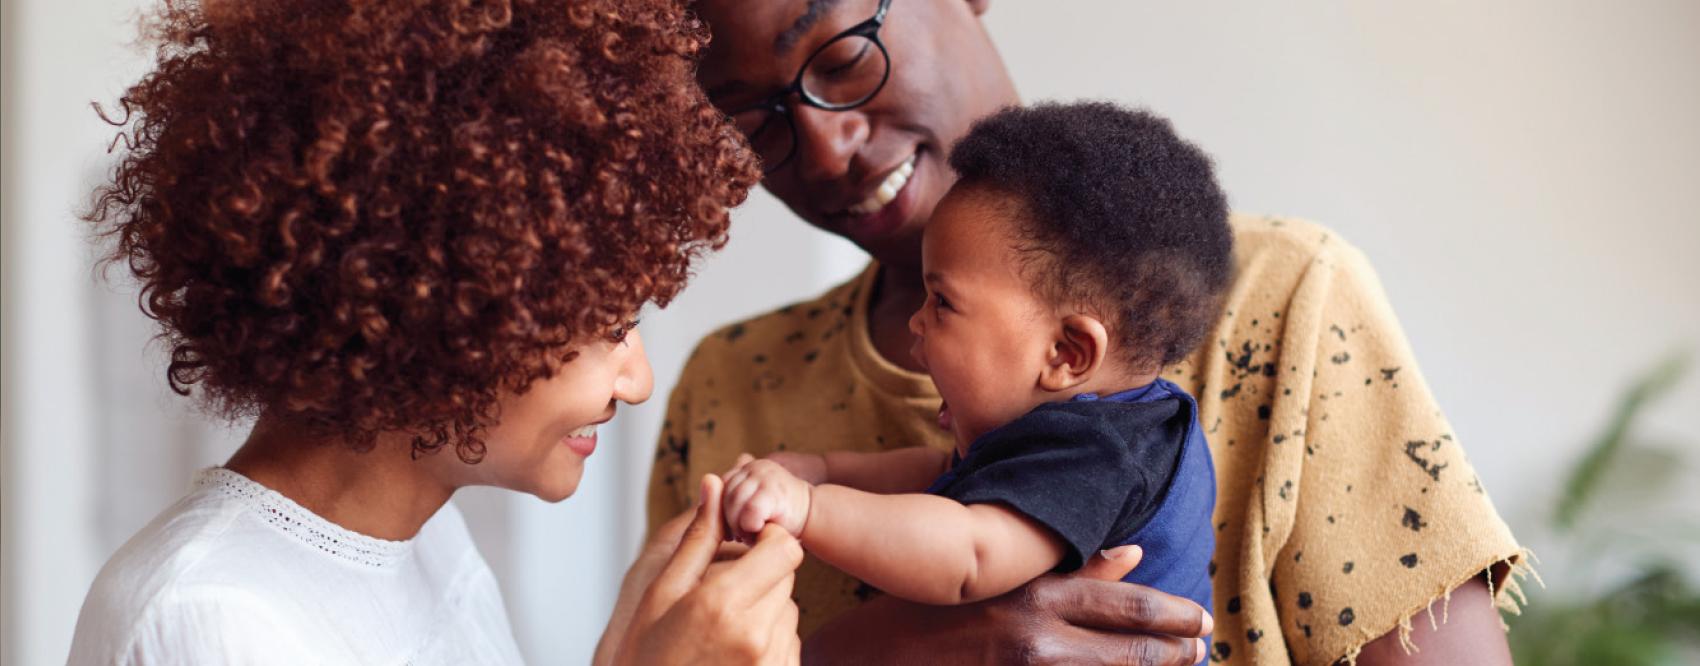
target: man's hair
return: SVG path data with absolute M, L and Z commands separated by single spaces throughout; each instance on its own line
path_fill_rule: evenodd
M 575 347 L 623 335 L 624 325 L 645 302 L 666 303 L 685 284 L 695 257 L 725 242 L 728 214 L 760 176 L 756 161 L 725 117 L 712 107 L 691 76 L 709 34 L 679 0 L 327 2 L 323 0 L 164 2 L 148 20 L 156 67 L 124 93 L 116 120 L 126 149 L 86 218 L 116 243 L 107 258 L 127 266 L 142 287 L 141 306 L 161 326 L 171 387 L 182 393 L 197 385 L 210 408 L 232 415 L 269 413 L 370 446 L 379 432 L 411 432 L 416 453 L 453 447 L 463 460 L 479 460 L 503 390 L 521 392 L 573 359 Z
M 976 188 L 1011 197 L 1017 205 L 1017 233 L 1033 260 L 1026 265 L 1042 297 L 1082 307 L 1103 317 L 1121 357 L 1139 367 L 1165 366 L 1183 359 L 1209 331 L 1233 273 L 1232 242 L 1225 197 L 1216 182 L 1210 158 L 1197 147 L 1177 136 L 1167 120 L 1144 111 L 1126 109 L 1104 101 L 1007 108 L 977 122 L 952 151 L 949 162 L 960 177 L 958 187 Z

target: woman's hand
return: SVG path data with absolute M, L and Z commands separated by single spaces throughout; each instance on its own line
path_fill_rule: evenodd
M 913 604 L 890 596 L 879 597 L 841 616 L 812 635 L 807 648 L 810 664 L 902 663 L 1129 664 L 1140 666 L 1191 666 L 1205 656 L 1202 637 L 1212 630 L 1211 616 L 1193 602 L 1143 586 L 1119 582 L 1137 563 L 1141 555 L 1136 547 L 1125 546 L 1093 559 L 1074 575 L 1045 575 L 1003 596 L 972 604 L 942 607 Z
M 797 608 L 791 599 L 794 571 L 802 560 L 802 549 L 795 539 L 775 525 L 762 530 L 753 547 L 734 560 L 714 563 L 723 541 L 722 482 L 712 474 L 704 478 L 699 506 L 667 563 L 653 576 L 631 614 L 623 637 L 613 638 L 621 615 L 618 607 L 603 642 L 620 645 L 611 662 L 618 664 L 673 664 L 728 663 L 797 664 L 799 659 L 800 641 L 797 634 Z M 648 547 L 625 580 L 628 588 L 643 582 L 653 568 L 653 553 Z M 678 519 L 659 529 L 650 544 L 665 543 L 665 533 Z
M 624 577 L 615 606 L 607 626 L 597 645 L 592 663 L 596 666 L 609 666 L 614 663 L 616 653 L 621 648 L 628 629 L 644 594 L 679 547 L 683 533 L 698 512 L 686 511 L 671 519 L 654 530 Z

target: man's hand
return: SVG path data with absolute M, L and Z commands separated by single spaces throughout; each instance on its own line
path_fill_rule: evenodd
M 778 463 L 771 460 L 747 460 L 740 458 L 741 465 L 728 474 L 725 496 L 725 512 L 727 523 L 740 541 L 746 541 L 761 531 L 764 524 L 773 523 L 796 537 L 801 537 L 808 519 L 813 485 L 794 475 Z
M 1124 546 L 1099 555 L 1074 575 L 1045 575 L 1003 596 L 973 604 L 945 607 L 918 605 L 887 596 L 866 603 L 816 632 L 804 647 L 804 661 L 814 664 L 885 662 L 904 663 L 1133 664 L 1140 666 L 1191 666 L 1207 654 L 1201 637 L 1211 632 L 1214 621 L 1194 602 L 1142 586 L 1118 582 L 1137 564 L 1142 554 L 1136 546 Z

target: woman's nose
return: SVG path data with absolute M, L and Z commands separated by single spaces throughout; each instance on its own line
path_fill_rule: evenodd
M 848 172 L 851 160 L 869 135 L 869 125 L 866 115 L 859 111 L 829 111 L 800 104 L 792 111 L 797 135 L 797 166 L 804 179 L 813 181 L 832 180 L 842 177 Z
M 653 372 L 646 355 L 641 335 L 636 329 L 628 333 L 624 344 L 619 349 L 625 356 L 622 360 L 619 372 L 615 380 L 613 398 L 629 404 L 636 404 L 644 402 L 651 396 L 653 389 Z

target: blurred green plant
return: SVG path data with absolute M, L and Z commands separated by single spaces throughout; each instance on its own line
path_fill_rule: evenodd
M 1595 515 L 1600 504 L 1610 504 L 1615 495 L 1653 495 L 1680 475 L 1684 463 L 1671 447 L 1654 447 L 1634 437 L 1634 426 L 1647 407 L 1668 393 L 1689 370 L 1687 356 L 1674 355 L 1635 381 L 1619 401 L 1610 420 L 1569 474 L 1551 523 L 1563 549 L 1577 556 L 1573 560 L 1585 566 L 1599 562 L 1607 552 L 1634 550 L 1635 573 L 1578 594 L 1538 600 L 1512 621 L 1511 643 L 1517 663 L 1527 666 L 1658 666 L 1693 663 L 1700 651 L 1700 592 L 1685 575 L 1681 547 L 1700 544 L 1700 532 L 1682 524 L 1668 525 L 1652 538 L 1633 532 L 1620 517 Z M 1615 487 L 1606 481 L 1615 475 L 1624 481 Z M 1588 578 L 1594 571 L 1581 571 L 1578 576 Z

